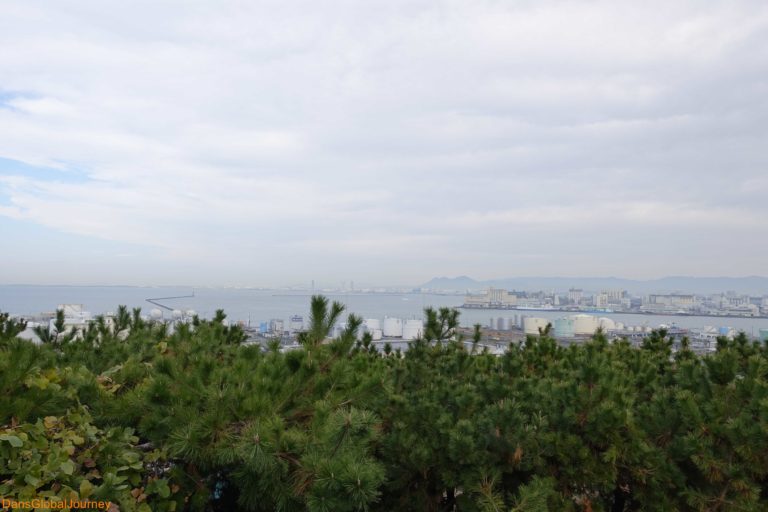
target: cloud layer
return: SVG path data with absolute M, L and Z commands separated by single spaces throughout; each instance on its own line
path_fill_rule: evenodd
M 763 2 L 496 1 L 276 2 L 136 1 L 106 6 L 100 1 L 5 2 L 0 23 L 0 223 L 18 239 L 5 253 L 0 282 L 34 282 L 55 279 L 39 272 L 40 265 L 54 263 L 63 269 L 58 282 L 184 283 L 257 285 L 353 279 L 361 283 L 417 283 L 437 274 L 471 274 L 479 278 L 512 275 L 617 275 L 624 276 L 765 274 L 768 205 L 768 6 Z M 54 237 L 68 250 L 40 255 L 40 237 Z

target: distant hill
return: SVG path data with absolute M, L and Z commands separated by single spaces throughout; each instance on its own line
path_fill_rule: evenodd
M 466 276 L 453 277 L 435 277 L 420 287 L 436 290 L 478 291 L 493 287 L 511 290 L 526 290 L 530 291 L 543 290 L 566 291 L 571 287 L 580 288 L 588 292 L 594 292 L 606 289 L 620 288 L 638 294 L 679 292 L 705 294 L 733 291 L 740 293 L 760 296 L 768 294 L 768 277 L 757 276 L 737 277 L 703 277 L 673 276 L 650 280 L 635 280 L 612 277 L 521 277 L 496 279 L 479 281 Z
M 432 279 L 427 283 L 420 286 L 423 288 L 427 288 L 441 290 L 473 290 L 494 285 L 483 284 L 487 281 L 479 282 L 467 276 L 460 276 L 455 278 L 443 277 L 437 277 Z

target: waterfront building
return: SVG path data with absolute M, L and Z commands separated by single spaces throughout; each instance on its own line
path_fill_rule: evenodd
M 485 293 L 476 295 L 470 294 L 466 294 L 464 306 L 470 308 L 493 308 L 497 307 L 504 308 L 510 308 L 518 305 L 518 298 L 517 294 L 501 289 L 490 287 Z
M 641 307 L 641 311 L 648 312 L 663 313 L 667 312 L 690 311 L 695 309 L 697 305 L 695 296 L 690 294 L 651 294 Z
M 593 298 L 593 304 L 595 308 L 606 308 L 609 303 L 609 297 L 607 293 L 603 292 L 602 293 L 596 294 Z
M 626 291 L 622 289 L 610 289 L 608 290 L 603 290 L 603 294 L 607 295 L 609 302 L 619 302 L 626 296 Z
M 270 322 L 270 332 L 274 334 L 282 334 L 284 331 L 284 321 L 281 319 L 271 319 Z
M 568 299 L 570 303 L 575 304 L 579 304 L 583 297 L 583 289 L 570 288 L 568 292 Z
M 665 305 L 676 307 L 689 307 L 693 306 L 695 302 L 694 295 L 686 294 L 653 294 L 649 295 L 648 302 L 650 304 Z
M 304 321 L 302 316 L 298 315 L 294 315 L 290 317 L 289 328 L 292 333 L 298 332 L 304 330 Z

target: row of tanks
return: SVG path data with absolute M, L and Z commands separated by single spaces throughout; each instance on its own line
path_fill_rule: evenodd
M 360 334 L 369 333 L 374 341 L 381 340 L 385 338 L 394 338 L 406 340 L 412 340 L 421 336 L 424 328 L 422 320 L 416 319 L 408 319 L 404 321 L 400 318 L 394 317 L 385 317 L 382 323 L 379 319 L 369 318 L 364 320 L 362 328 L 359 332 Z M 347 326 L 341 323 L 336 329 L 336 336 Z
M 592 336 L 599 328 L 606 332 L 634 332 L 643 333 L 652 331 L 651 326 L 627 326 L 610 318 L 583 314 L 577 314 L 558 318 L 553 320 L 539 317 L 522 317 L 522 328 L 525 334 L 537 335 L 540 331 L 545 329 L 548 324 L 552 324 L 552 334 L 559 338 L 568 338 L 580 336 Z

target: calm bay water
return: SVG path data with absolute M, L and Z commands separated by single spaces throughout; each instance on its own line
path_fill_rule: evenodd
M 69 303 L 82 304 L 86 310 L 96 314 L 114 311 L 118 305 L 125 304 L 131 308 L 140 306 L 145 313 L 156 307 L 145 299 L 190 295 L 194 289 L 187 287 L 132 287 L 28 286 L 0 285 L 0 311 L 23 315 L 30 315 L 54 310 L 58 304 Z M 295 314 L 308 318 L 310 297 L 308 293 L 265 290 L 220 288 L 196 288 L 193 297 L 159 301 L 175 309 L 193 309 L 204 317 L 211 317 L 216 309 L 223 308 L 231 320 L 251 321 L 252 326 L 275 317 L 286 319 Z M 383 318 L 387 316 L 405 318 L 421 318 L 424 307 L 459 307 L 463 302 L 464 296 L 405 293 L 401 294 L 329 294 L 328 298 L 345 303 L 347 310 L 365 318 Z M 609 317 L 624 324 L 656 327 L 662 324 L 674 324 L 683 328 L 698 328 L 706 326 L 729 326 L 756 336 L 759 329 L 768 329 L 768 319 L 728 318 L 601 313 L 595 315 Z M 563 312 L 543 311 L 461 310 L 461 324 L 468 327 L 475 323 L 487 324 L 491 317 L 513 318 L 515 314 L 555 319 L 567 314 Z

